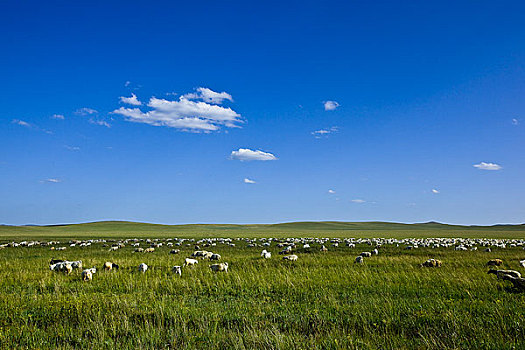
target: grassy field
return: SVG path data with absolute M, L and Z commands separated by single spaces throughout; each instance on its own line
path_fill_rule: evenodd
M 99 243 L 88 247 L 71 247 L 64 251 L 53 251 L 48 247 L 11 247 L 0 250 L 0 347 L 4 349 L 24 348 L 55 349 L 196 349 L 469 349 L 525 349 L 525 293 L 519 293 L 487 273 L 486 261 L 493 258 L 503 258 L 505 267 L 525 272 L 517 263 L 525 257 L 523 247 L 494 248 L 492 252 L 474 251 L 457 251 L 450 248 L 404 250 L 404 246 L 384 245 L 377 256 L 370 257 L 361 265 L 352 263 L 356 255 L 373 248 L 364 244 L 352 248 L 341 246 L 323 254 L 316 245 L 308 253 L 298 248 L 296 262 L 283 262 L 274 243 L 270 249 L 274 256 L 269 260 L 260 259 L 261 247 L 249 248 L 244 241 L 235 241 L 235 248 L 220 244 L 207 249 L 220 254 L 230 267 L 229 273 L 211 273 L 208 261 L 201 261 L 196 267 L 184 267 L 182 277 L 170 273 L 172 265 L 180 265 L 195 247 L 182 245 L 180 254 L 170 255 L 168 246 L 157 248 L 154 253 L 134 253 L 130 245 L 111 253 Z M 141 224 L 139 230 L 106 227 L 98 231 L 100 224 L 87 224 L 74 232 L 71 227 L 23 227 L 24 235 L 17 231 L 19 241 L 25 237 L 85 237 L 103 235 L 132 237 L 140 233 L 150 237 L 194 235 L 211 236 L 231 235 L 236 229 L 226 228 L 226 234 L 216 227 L 207 231 L 201 227 L 186 228 L 186 233 L 172 226 L 160 231 L 148 230 Z M 51 258 L 83 260 L 85 267 L 97 266 L 98 270 L 91 282 L 82 282 L 79 270 L 67 275 L 50 271 L 47 264 Z M 295 230 L 301 234 L 287 234 L 286 229 L 265 228 L 255 234 L 241 228 L 237 236 L 293 236 L 317 232 L 319 236 L 352 236 L 349 230 L 321 230 L 318 225 L 314 230 Z M 442 268 L 421 268 L 417 265 L 429 258 L 443 260 Z M 113 261 L 121 266 L 119 271 L 104 272 L 99 269 L 105 261 Z M 523 231 L 508 229 L 495 234 L 523 239 Z M 3 242 L 16 235 L 10 228 L 3 227 Z M 136 268 L 142 261 L 151 267 L 145 274 L 139 273 Z M 404 236 L 395 230 L 381 236 Z M 352 233 L 378 233 L 360 228 Z M 412 237 L 422 231 L 414 230 L 405 234 Z M 477 229 L 477 237 L 490 236 Z M 447 230 L 432 235 L 442 237 Z
M 370 238 L 375 237 L 405 238 L 418 237 L 422 238 L 429 237 L 502 238 L 525 238 L 525 225 L 464 226 L 435 223 L 408 224 L 381 222 L 300 222 L 264 225 L 237 225 L 225 224 L 203 225 L 165 225 L 118 221 L 101 222 L 67 225 L 37 226 L 0 226 L 0 240 L 5 241 L 12 239 L 67 239 L 96 238 L 167 237 L 191 237 L 195 238 L 210 237 L 366 237 Z

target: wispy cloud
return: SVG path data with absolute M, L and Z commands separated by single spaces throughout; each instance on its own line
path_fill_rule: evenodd
M 245 178 L 244 181 L 244 183 L 249 184 L 256 184 L 256 181 L 252 180 L 248 178 Z
M 13 119 L 12 122 L 14 124 L 15 124 L 26 127 L 31 128 L 32 126 L 31 124 L 22 120 L 17 119 Z
M 72 151 L 79 151 L 80 149 L 79 147 L 66 145 L 64 147 L 69 150 Z
M 513 118 L 511 122 L 512 122 L 513 125 L 518 125 L 519 124 L 519 120 L 517 118 Z
M 473 166 L 481 170 L 489 170 L 494 171 L 502 169 L 502 166 L 499 165 L 495 163 L 491 163 L 481 162 L 478 164 L 474 164 Z
M 324 105 L 324 109 L 327 111 L 332 111 L 338 108 L 340 105 L 339 103 L 335 101 L 331 101 L 330 100 L 328 101 L 324 101 L 323 103 Z
M 123 103 L 136 106 L 141 106 L 142 104 L 134 93 L 133 92 L 131 97 L 126 97 L 122 96 L 119 98 L 121 103 Z
M 334 194 L 337 192 L 335 190 L 331 189 L 329 189 L 328 192 L 330 194 Z
M 439 194 L 440 192 L 440 191 L 436 189 L 432 189 L 431 192 L 435 194 Z
M 85 107 L 78 109 L 75 112 L 75 114 L 84 116 L 89 115 L 98 114 L 98 111 L 94 109 Z
M 365 200 L 361 199 L 352 199 L 351 202 L 361 204 L 366 202 Z
M 46 183 L 58 183 L 63 182 L 59 179 L 55 178 L 50 178 L 46 179 L 39 182 Z
M 241 115 L 229 108 L 216 105 L 226 99 L 231 99 L 231 95 L 224 93 L 216 93 L 211 90 L 203 88 L 199 88 L 197 93 L 180 96 L 178 100 L 169 100 L 152 97 L 147 105 L 152 110 L 144 111 L 138 108 L 126 108 L 122 107 L 112 112 L 112 113 L 124 116 L 127 121 L 152 125 L 169 127 L 191 132 L 207 132 L 216 131 L 223 127 L 234 128 L 239 126 L 238 124 L 242 123 Z M 206 101 L 198 101 L 201 99 Z
M 231 159 L 243 161 L 266 161 L 275 160 L 278 158 L 271 153 L 265 152 L 259 150 L 255 151 L 250 149 L 246 149 L 240 148 L 239 150 L 231 152 Z
M 50 117 L 53 119 L 63 120 L 65 119 L 64 115 L 59 114 L 55 114 Z
M 104 126 L 108 128 L 111 128 L 111 125 L 107 122 L 103 120 L 91 118 L 89 119 L 89 123 L 96 125 Z
M 315 136 L 315 138 L 329 137 L 327 136 L 334 133 L 337 133 L 339 130 L 337 126 L 336 126 L 325 129 L 322 129 L 311 132 L 311 134 Z

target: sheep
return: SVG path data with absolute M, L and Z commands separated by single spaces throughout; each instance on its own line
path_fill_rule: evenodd
M 323 244 L 322 247 L 320 249 L 321 252 L 327 252 L 328 250 Z
M 144 249 L 144 253 L 150 253 L 155 251 L 155 248 L 151 247 Z
M 502 279 L 502 275 L 508 275 L 512 276 L 516 278 L 521 278 L 521 273 L 517 271 L 513 270 L 496 270 L 492 269 L 487 272 L 489 274 L 494 274 L 500 279 Z
M 174 273 L 179 275 L 180 277 L 182 274 L 181 266 L 173 266 L 172 268 L 172 272 L 174 272 Z
M 83 270 L 81 274 L 82 280 L 85 281 L 91 281 L 94 273 L 96 273 L 96 268 L 94 267 L 92 268 Z
M 82 261 L 80 260 L 78 261 L 74 261 L 70 262 L 73 269 L 82 269 Z
M 370 252 L 362 252 L 360 255 L 360 256 L 365 257 L 371 257 L 372 255 L 372 253 Z
M 144 252 L 144 248 L 139 248 L 141 247 L 137 248 L 133 251 L 137 253 L 138 251 L 138 253 L 143 252 Z
M 198 264 L 198 260 L 189 258 L 186 258 L 185 260 L 185 264 L 184 262 L 183 267 L 186 266 L 192 266 L 196 264 Z
M 65 274 L 69 274 L 72 272 L 73 268 L 70 262 L 64 261 L 65 262 L 55 263 L 57 264 L 50 265 L 50 270 L 60 272 L 64 272 Z
M 173 249 L 171 250 L 170 250 L 169 254 L 176 254 L 180 253 L 180 250 L 178 249 Z
M 284 255 L 283 260 L 293 261 L 296 261 L 298 258 L 298 256 L 294 254 L 291 255 L 285 256 Z
M 363 256 L 357 256 L 355 259 L 354 263 L 363 263 L 364 261 L 364 260 Z
M 435 259 L 428 259 L 428 260 L 421 264 L 420 267 L 441 267 L 442 265 L 442 261 Z
M 228 268 L 228 264 L 226 261 L 225 263 L 215 264 L 209 266 L 212 271 L 217 272 L 218 272 L 222 271 L 227 272 Z
M 149 266 L 144 263 L 141 263 L 138 267 L 139 272 L 145 273 L 147 271 L 148 267 Z
M 103 268 L 106 271 L 111 271 L 113 269 L 119 269 L 119 265 L 115 264 L 111 262 L 105 262 Z
M 504 262 L 500 259 L 491 259 L 493 260 L 489 260 L 486 265 L 489 266 L 501 266 L 503 263 Z
M 217 254 L 212 254 L 210 258 L 210 260 L 219 260 L 221 259 L 221 255 Z
M 261 254 L 261 257 L 265 259 L 270 259 L 271 257 L 271 252 L 269 252 L 265 250 L 263 250 Z
M 520 261 L 520 266 L 525 268 L 525 259 L 523 260 Z
M 64 262 L 64 260 L 58 259 L 52 259 L 49 264 L 52 265 L 59 263 Z
M 374 249 L 374 251 L 373 249 L 371 253 L 374 255 L 378 255 L 378 249 Z

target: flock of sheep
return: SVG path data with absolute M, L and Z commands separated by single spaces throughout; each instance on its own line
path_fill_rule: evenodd
M 319 251 L 326 252 L 330 249 L 326 246 L 336 248 L 343 244 L 350 248 L 355 248 L 357 244 L 365 244 L 375 248 L 368 251 L 362 252 L 353 261 L 358 264 L 364 263 L 366 259 L 379 254 L 379 249 L 385 245 L 393 245 L 409 250 L 421 248 L 452 248 L 458 251 L 474 251 L 481 247 L 486 252 L 490 252 L 495 248 L 504 249 L 508 246 L 513 247 L 522 247 L 525 251 L 525 240 L 441 238 L 411 239 L 393 239 L 380 238 L 362 239 L 348 238 L 344 239 L 334 238 L 288 238 L 284 239 L 272 238 L 239 238 L 235 239 L 227 238 L 211 238 L 198 240 L 182 238 L 166 239 L 138 239 L 112 240 L 97 239 L 80 241 L 76 240 L 71 241 L 64 245 L 57 241 L 45 242 L 33 241 L 13 242 L 0 244 L 0 249 L 11 247 L 49 246 L 51 250 L 62 251 L 71 247 L 87 247 L 93 244 L 101 244 L 111 252 L 116 251 L 129 245 L 133 247 L 135 253 L 154 253 L 155 249 L 164 246 L 171 247 L 194 246 L 195 250 L 191 256 L 184 259 L 183 265 L 176 265 L 172 267 L 172 272 L 180 276 L 184 267 L 196 265 L 201 260 L 217 261 L 209 266 L 210 270 L 214 272 L 228 272 L 228 262 L 217 262 L 223 258 L 218 254 L 200 248 L 200 246 L 207 247 L 214 247 L 220 244 L 234 247 L 238 244 L 244 244 L 248 247 L 254 248 L 259 247 L 264 248 L 260 254 L 262 259 L 272 259 L 272 253 L 266 250 L 273 246 L 280 249 L 279 254 L 283 255 L 282 260 L 297 261 L 299 252 L 310 252 L 314 245 L 320 246 Z M 50 263 L 50 270 L 69 274 L 76 269 L 82 270 L 81 277 L 83 281 L 91 281 L 97 270 L 95 266 L 84 270 L 81 261 L 69 261 L 54 259 Z M 517 270 L 496 270 L 492 269 L 487 273 L 494 274 L 500 279 L 512 282 L 516 288 L 525 290 L 525 280 Z M 421 263 L 420 267 L 441 267 L 443 262 L 436 259 L 429 259 Z M 108 271 L 119 269 L 119 265 L 112 262 L 105 262 L 101 269 Z M 486 265 L 491 266 L 501 266 L 504 262 L 499 259 L 492 259 Z M 139 272 L 145 273 L 148 269 L 147 263 L 141 263 L 137 268 Z M 171 249 L 170 254 L 180 254 L 180 249 Z M 525 269 L 525 259 L 518 262 Z M 141 245 L 148 246 L 144 249 Z

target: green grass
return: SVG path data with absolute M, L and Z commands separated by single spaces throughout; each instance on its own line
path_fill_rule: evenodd
M 219 246 L 210 248 L 231 265 L 229 273 L 210 273 L 207 260 L 192 268 L 184 268 L 182 278 L 170 273 L 171 266 L 181 264 L 194 248 L 184 246 L 180 255 L 168 255 L 170 248 L 163 247 L 150 254 L 136 253 L 129 246 L 112 253 L 99 244 L 86 248 L 72 247 L 63 252 L 51 251 L 49 247 L 7 248 L 0 251 L 0 347 L 6 349 L 21 348 L 62 349 L 161 349 L 166 348 L 255 349 L 525 349 L 525 293 L 517 293 L 488 273 L 485 262 L 492 258 L 503 258 L 506 268 L 520 269 L 517 260 L 525 258 L 525 251 L 520 247 L 485 252 L 455 251 L 451 248 L 405 250 L 401 247 L 385 246 L 380 249 L 380 255 L 367 259 L 364 265 L 353 264 L 353 258 L 362 251 L 371 250 L 370 246 L 342 247 L 321 254 L 316 246 L 311 253 L 298 252 L 299 260 L 294 263 L 282 261 L 277 248 L 271 247 L 274 257 L 270 260 L 259 259 L 261 248 L 248 248 L 244 242 L 238 242 L 236 247 Z M 122 268 L 115 272 L 97 272 L 92 282 L 82 282 L 78 271 L 69 276 L 49 271 L 48 262 L 51 258 L 82 259 L 86 267 L 102 265 L 106 260 L 118 263 Z M 431 257 L 443 260 L 443 267 L 434 269 L 419 268 L 418 264 Z M 135 268 L 144 261 L 151 267 L 145 274 L 138 273 Z M 97 232 L 91 223 L 84 233 Z M 158 236 L 172 233 L 159 231 Z M 238 235 L 247 235 L 243 229 Z
M 106 221 L 80 224 L 45 226 L 0 226 L 0 240 L 19 239 L 49 239 L 96 238 L 165 237 L 291 237 L 388 237 L 397 238 L 420 237 L 458 237 L 473 238 L 477 237 L 494 238 L 525 238 L 525 225 L 466 226 L 440 224 L 436 223 L 408 224 L 377 222 L 301 222 L 266 225 L 230 225 L 226 224 L 204 225 L 164 225 L 119 221 Z

